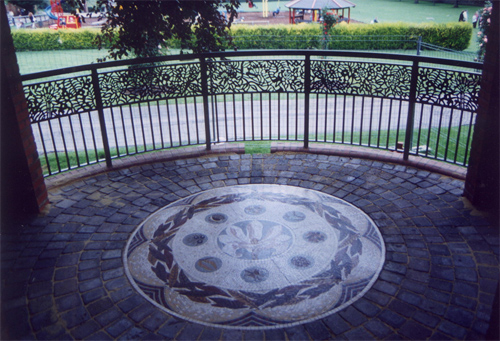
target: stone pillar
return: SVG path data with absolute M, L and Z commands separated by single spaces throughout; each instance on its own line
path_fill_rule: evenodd
M 1 8 L 0 28 L 1 34 L 1 100 L 0 123 L 1 129 L 0 133 L 1 153 L 1 206 L 2 228 L 6 228 L 9 222 L 22 220 L 32 215 L 39 213 L 44 206 L 48 204 L 48 196 L 30 122 L 26 99 L 23 90 L 18 66 L 5 8 L 2 3 Z
M 499 87 L 499 34 L 500 21 L 499 16 L 499 2 L 493 0 L 493 7 L 487 45 L 479 97 L 479 105 L 471 148 L 468 170 L 466 178 L 464 195 L 476 208 L 490 211 L 498 216 L 500 201 L 499 187 L 500 175 L 499 171 L 500 155 L 500 131 L 499 118 L 500 114 L 499 103 L 500 96 Z

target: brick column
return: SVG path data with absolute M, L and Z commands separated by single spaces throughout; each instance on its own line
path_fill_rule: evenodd
M 500 134 L 499 115 L 500 117 L 499 102 L 500 95 L 499 88 L 499 29 L 500 25 L 499 14 L 499 3 L 493 0 L 493 7 L 487 45 L 479 97 L 479 105 L 472 143 L 468 171 L 466 179 L 464 195 L 470 200 L 473 205 L 480 209 L 490 210 L 498 215 L 499 207 L 499 186 L 500 176 L 499 172 L 500 154 L 499 142 Z
M 1 8 L 1 96 L 1 162 L 1 215 L 3 224 L 24 219 L 31 215 L 39 213 L 48 202 L 48 196 L 30 122 L 26 99 L 23 90 L 16 57 L 5 8 L 2 3 Z

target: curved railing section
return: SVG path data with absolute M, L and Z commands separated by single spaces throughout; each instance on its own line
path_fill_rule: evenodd
M 401 152 L 402 159 L 414 155 L 467 166 L 478 100 L 482 65 L 478 63 L 406 55 L 306 50 L 280 51 L 252 51 L 173 56 L 102 63 L 22 76 L 33 130 L 44 172 L 48 175 L 102 161 L 111 167 L 113 159 L 139 153 L 185 146 L 204 145 L 210 150 L 212 143 L 250 141 L 297 141 L 307 148 L 310 143 L 348 144 Z

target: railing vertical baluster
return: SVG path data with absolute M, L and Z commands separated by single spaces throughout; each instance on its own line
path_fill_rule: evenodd
M 205 125 L 206 147 L 207 150 L 211 150 L 211 145 L 210 124 L 209 109 L 208 78 L 208 74 L 207 65 L 205 57 L 200 57 L 200 61 L 201 83 L 204 115 Z
M 59 153 L 56 146 L 53 129 L 52 126 L 52 122 L 53 121 L 49 120 L 47 121 L 51 139 L 51 143 L 54 151 L 54 155 L 56 159 L 57 166 L 58 172 L 61 172 L 61 167 L 59 157 Z
M 272 139 L 272 96 L 270 92 L 268 95 L 268 111 L 269 131 L 269 141 L 273 140 Z
M 238 133 L 237 126 L 236 107 L 236 97 L 234 93 L 232 95 L 232 100 L 233 106 L 232 110 L 233 114 L 233 118 L 234 134 L 234 140 L 235 142 L 238 141 Z
M 224 103 L 224 122 L 225 138 L 224 142 L 229 142 L 229 135 L 228 124 L 227 105 L 227 94 L 225 94 L 223 95 Z
M 429 116 L 428 131 L 426 145 L 429 147 L 426 149 L 429 149 L 431 143 L 432 127 L 432 123 L 434 111 L 434 105 L 431 105 L 429 111 Z M 437 151 L 437 145 L 435 149 L 436 153 Z M 437 155 L 438 154 L 434 155 L 437 156 Z M 427 157 L 427 154 L 426 155 Z
M 66 160 L 67 168 L 67 169 L 71 169 L 69 156 L 66 141 L 66 137 L 65 137 L 63 125 L 61 121 L 61 117 L 58 117 L 57 119 L 59 124 L 59 128 L 61 135 L 62 145 L 64 149 L 64 155 Z
M 382 124 L 384 113 L 384 98 L 380 99 L 380 105 L 378 118 L 379 122 L 377 136 L 377 148 L 380 148 L 380 144 L 382 128 Z M 390 119 L 390 113 L 388 114 L 389 118 L 387 119 Z
M 151 102 L 148 102 L 148 110 L 150 127 L 152 144 L 152 150 L 156 150 L 156 142 L 154 129 L 153 124 L 153 120 L 151 112 Z M 117 148 L 118 150 L 118 145 Z
M 187 133 L 188 145 L 191 145 L 191 135 L 190 131 L 191 129 L 189 121 L 189 116 L 188 114 L 189 110 L 187 104 L 187 98 L 184 98 L 184 104 L 185 120 Z
M 410 151 L 413 134 L 414 119 L 416 99 L 417 84 L 418 78 L 419 65 L 417 60 L 415 60 L 412 65 L 411 78 L 409 98 L 409 106 L 408 111 L 406 131 L 405 138 L 403 159 L 408 161 L 409 155 L 409 151 Z
M 169 139 L 170 143 L 170 144 L 171 149 L 174 145 L 173 137 L 171 117 L 170 110 L 170 106 L 169 101 L 167 98 L 165 105 L 166 105 L 166 109 L 167 123 Z
M 126 155 L 130 155 L 129 152 L 128 142 L 127 133 L 127 126 L 125 122 L 124 117 L 123 106 L 120 106 L 120 114 L 121 122 L 123 129 L 123 133 L 124 143 L 125 147 Z
M 107 134 L 106 129 L 106 125 L 104 117 L 104 113 L 102 99 L 99 82 L 98 74 L 96 69 L 92 69 L 92 82 L 94 90 L 95 97 L 101 132 L 104 150 L 105 154 L 106 166 L 111 169 L 112 164 Z M 97 160 L 98 158 L 97 154 L 96 156 Z
M 304 148 L 308 148 L 309 144 L 309 106 L 311 81 L 310 78 L 310 54 L 306 54 L 305 58 L 304 81 L 304 97 L 305 95 L 304 102 Z
M 115 113 L 113 109 L 114 108 L 110 108 L 110 113 L 111 121 L 114 133 L 114 138 L 115 142 L 116 152 L 117 157 L 119 157 L 121 156 L 119 148 L 118 135 L 117 130 L 117 126 L 115 120 Z
M 417 40 L 417 55 L 420 55 L 421 54 L 422 42 L 422 36 L 419 36 Z
M 393 99 L 390 99 L 389 110 L 389 115 L 387 125 L 387 130 L 386 145 L 386 149 L 390 149 L 390 145 L 391 127 L 392 112 L 393 104 Z M 400 129 L 399 128 L 399 126 L 397 126 L 396 130 Z M 397 138 L 395 142 L 397 145 Z
M 179 146 L 182 146 L 182 138 L 183 136 L 181 130 L 181 122 L 179 112 L 179 99 L 177 98 L 175 98 L 175 110 L 177 126 L 178 140 Z
M 85 132 L 83 125 L 82 118 L 82 114 L 79 114 L 78 116 L 80 125 L 80 129 L 82 136 L 82 140 L 84 148 L 86 160 L 86 163 L 89 164 L 90 162 L 89 156 L 86 139 Z M 88 113 L 88 114 L 90 118 L 90 113 Z
M 77 167 L 80 167 L 81 165 L 80 161 L 78 148 L 75 136 L 75 132 L 73 126 L 72 120 L 72 116 L 69 116 L 68 118 L 68 122 L 70 127 L 73 145 L 74 147 L 75 158 L 76 156 Z
M 324 109 L 325 113 L 324 122 L 324 137 L 323 142 L 327 142 L 328 129 L 327 125 L 328 121 L 328 94 L 325 94 L 325 105 Z
M 162 121 L 160 113 L 160 101 L 156 101 L 157 113 L 158 119 L 158 123 L 160 135 L 162 149 L 165 148 L 165 144 L 163 134 Z
M 45 144 L 45 140 L 40 124 L 41 126 L 41 122 L 37 122 L 37 126 L 39 131 L 41 143 L 42 144 L 43 152 L 45 158 L 46 166 L 47 164 L 48 175 L 51 175 L 52 173 L 48 156 L 48 153 Z M 46 121 L 47 123 L 50 121 Z
M 200 144 L 199 127 L 198 111 L 198 107 L 196 99 L 196 96 L 193 96 L 193 103 L 195 115 L 195 122 L 196 140 L 196 144 Z
M 318 142 L 319 126 L 319 119 L 320 121 L 319 114 L 319 94 L 316 94 L 316 110 L 315 135 L 314 141 L 317 142 Z
M 277 102 L 278 110 L 277 108 L 278 122 L 278 140 L 281 140 L 281 105 L 280 101 L 281 97 L 281 93 L 278 93 L 278 98 Z

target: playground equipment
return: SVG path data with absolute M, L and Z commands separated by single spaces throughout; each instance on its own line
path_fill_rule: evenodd
M 269 15 L 268 4 L 268 0 L 262 0 L 262 9 L 263 17 L 267 18 Z
M 51 0 L 51 5 L 44 10 L 51 19 L 57 20 L 56 23 L 49 26 L 52 29 L 67 29 L 65 28 L 77 29 L 81 27 L 80 17 L 73 15 L 64 15 L 62 5 L 61 5 L 64 0 Z
M 44 10 L 47 15 L 50 19 L 57 20 L 57 16 L 52 13 L 52 5 L 51 7 L 50 5 L 46 7 L 45 10 Z
M 53 17 L 52 19 L 57 20 L 57 18 L 63 15 L 62 0 L 50 0 L 50 13 L 51 13 Z M 47 13 L 48 8 L 47 6 L 46 11 Z
M 62 15 L 58 17 L 57 22 L 56 24 L 53 24 L 49 26 L 52 29 L 56 29 L 54 30 L 60 29 L 64 29 L 68 28 L 73 29 L 77 29 L 81 27 L 81 24 L 77 16 L 73 15 Z

